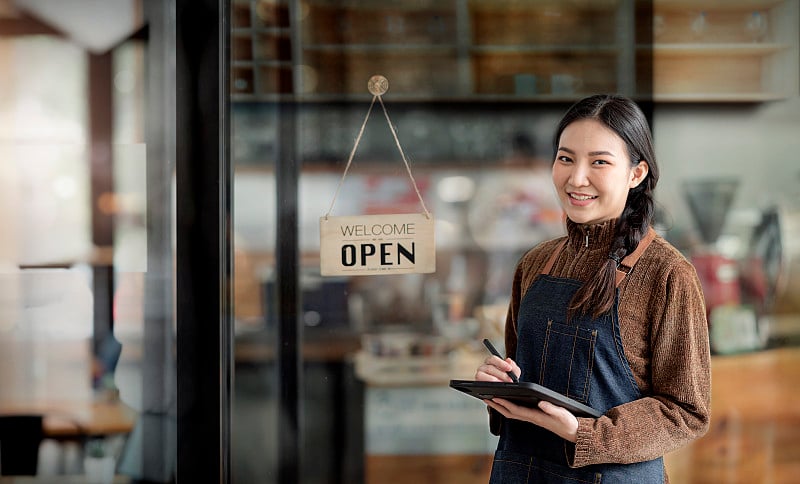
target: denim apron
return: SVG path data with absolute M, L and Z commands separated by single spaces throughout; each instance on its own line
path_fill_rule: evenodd
M 554 252 L 541 274 L 535 279 L 520 303 L 517 330 L 518 345 L 515 360 L 522 370 L 520 381 L 535 382 L 604 412 L 613 407 L 642 397 L 623 351 L 618 318 L 618 292 L 612 311 L 596 319 L 590 316 L 574 317 L 570 323 L 565 322 L 568 304 L 580 285 L 579 281 L 551 276 L 549 273 L 566 240 Z M 547 430 L 530 423 L 504 418 L 490 478 L 491 484 L 544 483 L 600 483 L 663 484 L 665 478 L 662 458 L 633 464 L 599 464 L 571 469 L 567 457 L 574 455 L 574 445 Z M 651 229 L 635 251 L 621 262 L 617 275 L 618 285 L 656 234 Z

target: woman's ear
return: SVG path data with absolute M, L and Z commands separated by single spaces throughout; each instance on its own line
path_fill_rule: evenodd
M 640 160 L 636 166 L 631 170 L 631 176 L 629 184 L 629 189 L 632 189 L 636 187 L 645 179 L 649 172 L 649 166 L 646 160 Z

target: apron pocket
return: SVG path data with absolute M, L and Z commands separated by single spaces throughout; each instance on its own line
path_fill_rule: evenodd
M 586 404 L 589 398 L 590 383 L 594 360 L 594 354 L 597 337 L 597 330 L 584 328 L 573 325 L 567 325 L 548 321 L 540 369 L 540 384 L 551 389 Z

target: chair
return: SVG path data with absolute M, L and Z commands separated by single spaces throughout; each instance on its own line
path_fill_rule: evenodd
M 40 442 L 43 440 L 43 415 L 6 415 L 0 417 L 0 475 L 37 475 Z

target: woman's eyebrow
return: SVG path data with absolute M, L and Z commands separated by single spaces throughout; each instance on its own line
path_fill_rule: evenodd
M 604 150 L 599 150 L 601 151 L 593 151 L 588 153 L 589 156 L 610 156 L 614 157 L 616 156 L 612 153 Z M 569 148 L 561 146 L 559 148 L 558 146 L 558 151 L 563 151 L 574 155 L 575 153 L 574 151 Z

